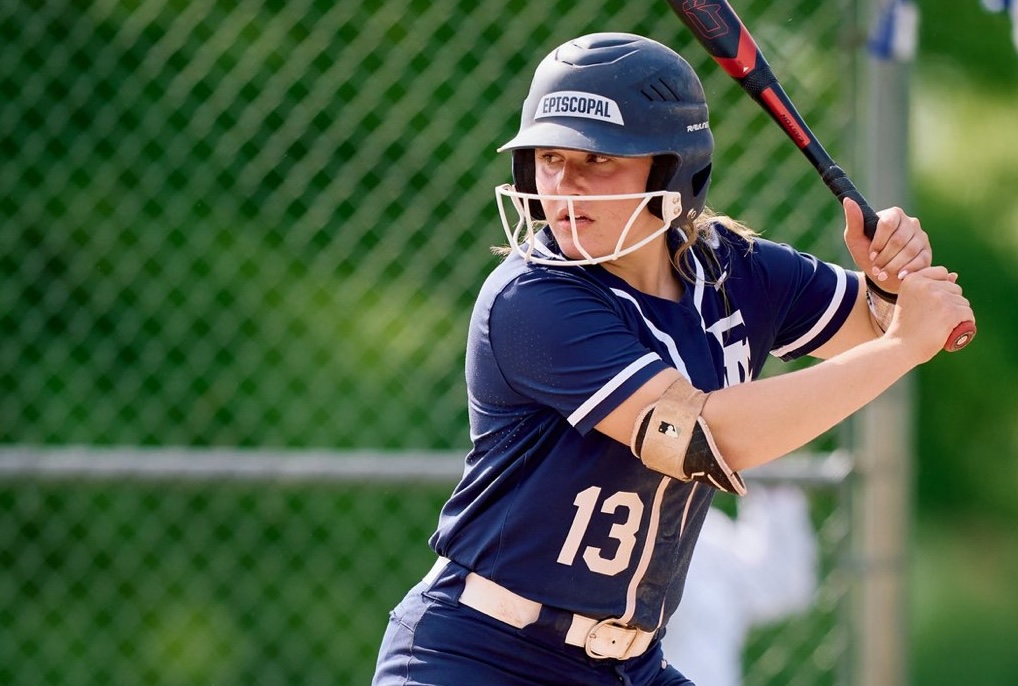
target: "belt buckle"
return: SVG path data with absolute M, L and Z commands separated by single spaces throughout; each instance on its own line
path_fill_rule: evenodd
M 639 629 L 628 626 L 613 618 L 608 618 L 597 623 L 589 630 L 584 642 L 585 651 L 588 656 L 595 659 L 627 659 L 639 633 Z

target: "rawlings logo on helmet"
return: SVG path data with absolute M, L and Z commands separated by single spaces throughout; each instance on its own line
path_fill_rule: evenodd
M 534 119 L 554 116 L 577 117 L 600 120 L 624 126 L 624 122 L 621 111 L 616 101 L 597 94 L 575 91 L 558 91 L 543 95 L 538 104 Z

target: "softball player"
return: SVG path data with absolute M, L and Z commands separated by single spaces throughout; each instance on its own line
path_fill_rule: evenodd
M 663 659 L 659 636 L 681 598 L 690 557 L 715 489 L 746 493 L 738 472 L 796 450 L 864 405 L 912 368 L 935 355 L 954 326 L 973 315 L 952 274 L 931 264 L 929 241 L 918 222 L 896 209 L 883 212 L 873 243 L 864 238 L 859 207 L 846 201 L 846 242 L 858 267 L 870 273 L 897 307 L 869 293 L 858 274 L 767 240 L 705 208 L 713 146 L 704 94 L 696 74 L 679 55 L 652 40 L 628 34 L 592 34 L 563 44 L 543 60 L 535 73 L 517 136 L 499 150 L 511 151 L 514 184 L 496 190 L 509 247 L 478 295 L 468 334 L 466 368 L 472 443 L 462 479 L 444 507 L 430 544 L 439 556 L 433 568 L 393 611 L 376 663 L 376 685 L 691 684 Z M 809 368 L 755 382 L 768 354 L 788 360 L 808 354 L 825 360 Z

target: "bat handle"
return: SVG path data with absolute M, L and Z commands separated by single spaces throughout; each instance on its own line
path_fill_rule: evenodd
M 875 234 L 877 224 L 879 219 L 876 213 L 840 167 L 832 163 L 821 175 L 825 183 L 841 203 L 847 197 L 856 202 L 862 210 L 864 219 L 864 232 L 866 236 L 872 239 Z M 943 349 L 947 352 L 957 352 L 969 344 L 976 335 L 977 330 L 974 321 L 966 321 L 955 327 L 948 337 Z M 866 276 L 867 286 L 878 295 L 890 301 L 896 300 L 896 296 L 881 289 L 870 277 Z
M 874 237 L 879 218 L 868 202 L 858 190 L 841 167 L 832 162 L 821 173 L 821 177 L 830 190 L 838 199 L 841 204 L 846 197 L 850 198 L 858 204 L 862 211 L 864 219 L 864 233 L 870 240 Z

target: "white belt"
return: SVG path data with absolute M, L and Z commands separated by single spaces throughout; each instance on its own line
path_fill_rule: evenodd
M 616 619 L 599 620 L 573 613 L 571 623 L 564 640 L 566 644 L 584 648 L 588 656 L 598 659 L 609 658 L 623 660 L 642 655 L 653 640 L 655 633 L 627 626 Z M 490 580 L 471 572 L 466 576 L 459 602 L 471 608 L 516 628 L 521 629 L 537 621 L 542 608 L 541 604 L 523 597 Z M 445 558 L 440 558 L 425 578 L 429 582 L 434 580 L 449 561 Z

